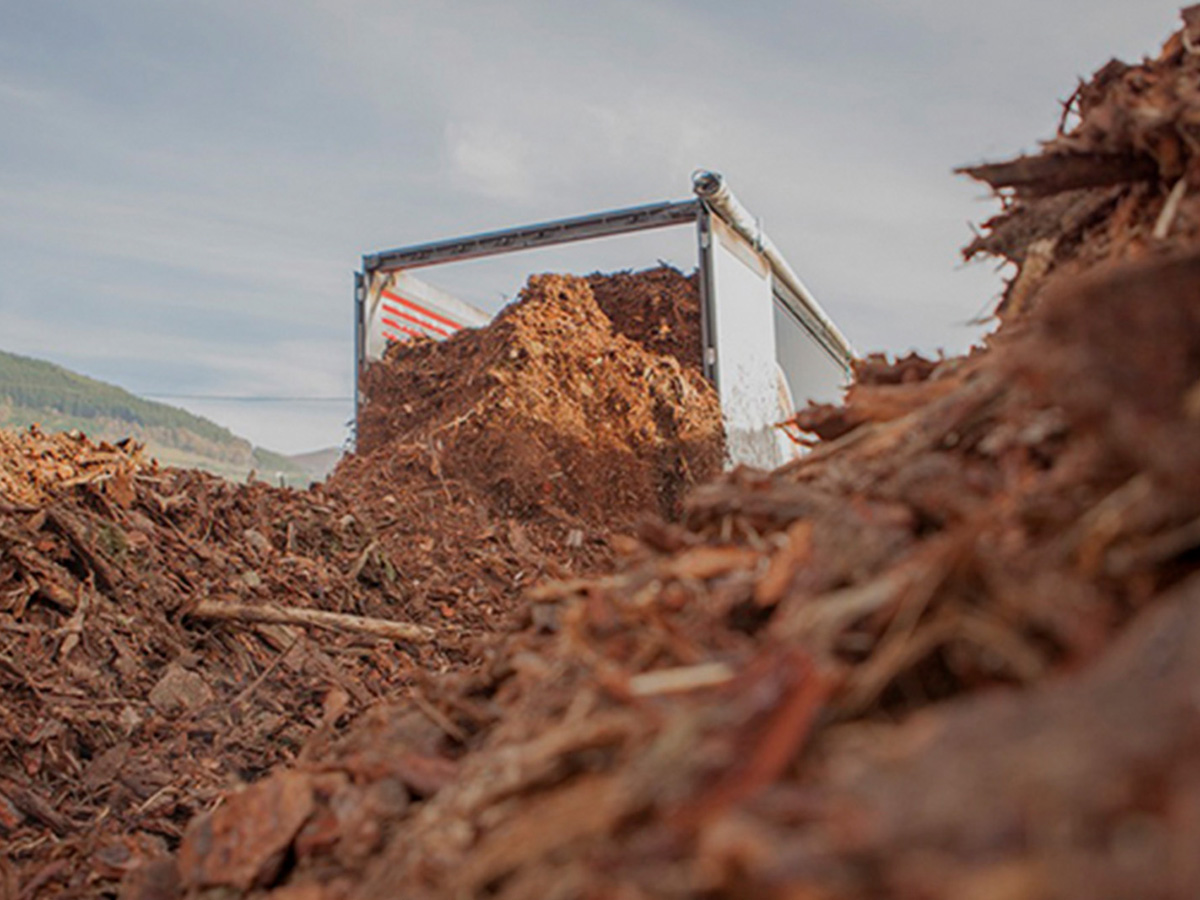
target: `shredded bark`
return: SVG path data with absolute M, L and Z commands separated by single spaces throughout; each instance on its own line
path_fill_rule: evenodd
M 519 303 L 479 332 L 398 347 L 368 375 L 363 453 L 308 493 L 237 484 L 145 464 L 134 447 L 111 447 L 68 436 L 0 435 L 0 837 L 0 891 L 13 895 L 234 898 L 548 897 L 1097 898 L 1200 896 L 1200 723 L 1194 693 L 1200 670 L 1200 230 L 1192 136 L 1200 115 L 1197 6 L 1155 60 L 1105 66 L 1071 98 L 1074 117 L 1037 157 L 987 169 L 1007 204 L 967 254 L 998 253 L 1017 267 L 995 335 L 963 359 L 864 359 L 844 404 L 803 411 L 787 427 L 813 449 L 774 473 L 741 469 L 718 476 L 721 431 L 714 396 L 694 366 L 693 282 L 676 272 L 532 278 Z M 389 619 L 431 636 L 420 644 L 306 624 Z M 252 609 L 299 612 L 306 627 L 249 622 Z M 225 602 L 237 622 L 205 624 L 202 613 Z

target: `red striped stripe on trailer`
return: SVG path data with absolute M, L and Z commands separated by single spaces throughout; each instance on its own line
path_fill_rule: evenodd
M 385 289 L 381 291 L 381 296 L 398 303 L 420 314 L 428 317 L 454 330 L 459 330 L 464 326 L 440 314 L 427 309 L 399 295 Z
M 451 332 L 442 329 L 415 316 L 410 315 L 399 309 L 386 303 L 382 305 L 383 312 L 393 316 L 393 317 L 401 319 L 444 337 L 448 337 Z
M 381 320 L 383 324 L 410 337 L 429 337 L 424 333 L 400 324 L 385 318 Z M 402 338 L 384 331 L 384 337 L 390 340 L 404 340 Z

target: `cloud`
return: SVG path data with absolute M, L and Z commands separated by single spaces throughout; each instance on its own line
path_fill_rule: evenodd
M 27 86 L 12 80 L 0 80 L 0 105 L 21 108 L 25 111 L 39 111 L 44 110 L 56 102 L 52 92 Z
M 531 166 L 529 141 L 521 133 L 498 122 L 478 121 L 450 121 L 446 127 L 446 146 L 452 181 L 468 192 L 503 201 L 527 201 L 531 195 L 535 179 Z
M 352 360 L 346 353 L 342 337 L 274 337 L 264 333 L 245 341 L 237 333 L 223 337 L 150 327 L 143 330 L 102 325 L 61 316 L 53 329 L 48 329 L 43 315 L 0 310 L 0 327 L 6 338 L 6 348 L 41 356 L 137 391 L 166 390 L 195 393 L 300 396 L 348 396 L 352 389 Z

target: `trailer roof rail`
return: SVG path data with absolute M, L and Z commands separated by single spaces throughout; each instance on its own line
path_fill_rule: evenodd
M 694 222 L 701 204 L 695 199 L 677 202 L 664 202 L 498 230 L 462 237 L 408 246 L 363 256 L 364 271 L 394 271 L 501 254 L 577 241 L 594 239 Z

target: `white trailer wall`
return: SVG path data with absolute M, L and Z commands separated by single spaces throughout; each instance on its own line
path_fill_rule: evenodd
M 709 266 L 711 347 L 715 355 L 713 368 L 726 427 L 726 450 L 729 461 L 770 469 L 795 457 L 797 450 L 776 425 L 791 414 L 783 374 L 776 360 L 777 345 L 775 305 L 770 264 L 752 245 L 715 215 L 711 217 L 712 247 Z

